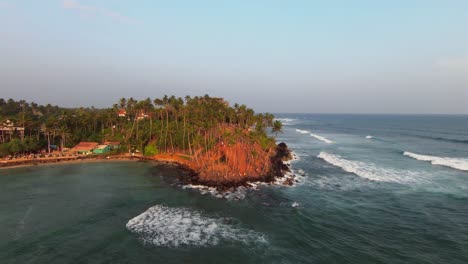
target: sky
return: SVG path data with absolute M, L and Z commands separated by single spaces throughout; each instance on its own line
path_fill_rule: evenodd
M 225 98 L 232 103 L 245 104 L 259 112 L 324 113 L 413 113 L 468 114 L 468 1 L 442 0 L 344 1 L 332 0 L 199 0 L 195 1 L 169 0 L 0 0 L 0 97 L 26 100 L 44 104 L 50 103 L 68 107 L 83 106 L 110 107 L 124 96 L 138 99 L 161 97 L 165 94 L 180 96 L 211 95 Z

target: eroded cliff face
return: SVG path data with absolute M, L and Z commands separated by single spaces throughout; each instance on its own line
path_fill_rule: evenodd
M 282 162 L 291 158 L 291 154 L 286 144 L 282 143 L 276 145 L 274 139 L 269 137 L 260 131 L 252 129 L 244 129 L 238 126 L 232 125 L 227 125 L 215 127 L 209 130 L 200 131 L 197 137 L 193 144 L 189 145 L 189 151 L 157 154 L 154 158 L 158 160 L 172 161 L 181 164 L 192 171 L 191 176 L 180 179 L 186 183 L 199 184 L 221 188 L 226 188 L 245 185 L 250 181 L 260 181 L 269 182 L 275 180 L 276 177 L 282 177 L 285 171 L 289 171 L 289 168 Z
M 259 180 L 268 181 L 271 176 L 270 173 L 272 168 L 271 157 L 274 153 L 273 149 L 264 150 L 258 143 L 237 142 L 233 144 L 227 144 L 222 142 L 209 151 L 199 156 L 193 167 L 198 173 L 198 183 L 211 186 L 228 185 L 241 185 L 248 181 L 257 181 Z
M 188 158 L 187 156 L 174 154 L 164 154 L 158 155 L 154 158 L 173 161 L 183 165 L 192 172 L 188 178 L 186 177 L 181 180 L 187 183 L 198 184 L 217 187 L 222 189 L 237 186 L 245 185 L 250 181 L 258 181 L 271 182 L 277 177 L 282 177 L 289 168 L 282 162 L 291 159 L 291 154 L 285 143 L 281 143 L 274 147 L 266 149 L 262 147 L 259 143 L 245 142 L 237 142 L 229 144 L 222 141 L 205 153 L 198 153 L 196 156 Z

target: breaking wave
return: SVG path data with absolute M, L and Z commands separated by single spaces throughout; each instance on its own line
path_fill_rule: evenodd
M 296 121 L 296 119 L 286 118 L 276 118 L 273 120 L 276 120 L 281 121 L 283 125 L 292 125 L 289 123 Z
M 257 232 L 235 226 L 231 224 L 232 220 L 223 218 L 217 219 L 206 217 L 197 211 L 192 210 L 185 208 L 170 208 L 165 206 L 157 205 L 150 208 L 143 213 L 128 221 L 126 228 L 130 231 L 138 235 L 145 244 L 162 247 L 196 246 L 202 247 L 218 245 L 222 242 L 239 242 L 249 244 L 266 243 L 265 236 Z
M 296 129 L 296 132 L 303 134 L 307 134 L 310 133 L 310 132 L 306 130 Z
M 467 171 L 468 171 L 468 159 L 460 158 L 444 157 L 440 157 L 427 155 L 423 155 L 405 151 L 402 155 L 408 156 L 417 160 L 431 162 L 431 164 L 435 165 L 439 165 L 453 168 L 458 170 Z
M 317 157 L 322 159 L 328 163 L 335 166 L 340 168 L 347 172 L 352 173 L 358 176 L 374 181 L 384 182 L 407 183 L 416 182 L 417 177 L 419 176 L 417 173 L 409 171 L 402 171 L 393 169 L 383 168 L 378 168 L 375 164 L 371 163 L 363 163 L 365 162 L 347 160 L 338 155 L 335 155 L 324 152 L 321 152 Z
M 311 133 L 310 136 L 311 136 L 319 140 L 328 144 L 334 143 L 334 142 L 322 136 Z

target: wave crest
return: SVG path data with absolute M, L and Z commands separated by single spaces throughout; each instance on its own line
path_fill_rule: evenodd
M 319 140 L 328 144 L 334 143 L 334 142 L 322 136 L 315 134 L 312 133 L 309 135 Z
M 440 157 L 427 155 L 423 155 L 404 151 L 403 155 L 413 158 L 417 160 L 430 162 L 431 164 L 435 165 L 439 165 L 453 168 L 458 170 L 467 171 L 468 171 L 468 159 L 458 158 L 444 157 Z
M 416 176 L 418 176 L 414 172 L 406 171 L 394 170 L 396 169 L 380 168 L 374 164 L 370 163 L 366 163 L 358 161 L 347 160 L 338 155 L 335 155 L 324 152 L 320 152 L 320 153 L 317 157 L 322 159 L 328 163 L 335 166 L 340 168 L 347 172 L 352 173 L 356 175 L 373 181 L 386 182 L 407 183 L 416 182 Z
M 296 129 L 296 132 L 303 134 L 305 134 L 310 133 L 310 132 L 306 130 Z

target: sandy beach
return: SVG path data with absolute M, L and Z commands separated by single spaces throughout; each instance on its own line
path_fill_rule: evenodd
M 140 155 L 133 155 L 125 155 L 98 156 L 88 155 L 73 156 L 57 157 L 31 158 L 22 158 L 11 160 L 0 160 L 0 169 L 6 169 L 22 167 L 31 166 L 44 165 L 58 163 L 64 164 L 75 163 L 83 163 L 115 161 L 129 160 L 155 160 L 153 159 L 144 157 Z

